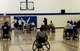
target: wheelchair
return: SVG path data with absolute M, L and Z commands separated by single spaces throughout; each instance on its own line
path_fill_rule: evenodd
M 68 32 L 66 33 L 65 29 L 63 32 L 63 39 L 68 39 L 69 32 L 68 34 Z
M 63 31 L 63 38 L 66 38 L 64 39 L 68 38 L 69 34 L 70 33 L 65 31 L 67 30 L 65 28 Z
M 55 27 L 53 26 L 49 26 L 50 31 L 53 33 L 55 33 Z
M 64 30 L 63 33 L 63 39 L 70 40 L 71 39 L 75 40 L 79 40 L 79 35 L 77 31 L 71 31 L 73 30 L 68 31 Z
M 73 34 L 73 39 L 75 40 L 79 40 L 79 36 L 78 31 L 74 31 Z
M 9 33 L 10 34 L 5 34 L 1 33 L 1 39 L 8 39 L 6 40 L 10 39 L 11 41 L 11 34 Z
M 35 40 L 33 44 L 32 49 L 34 51 L 44 51 L 44 47 L 42 46 L 44 46 L 48 49 L 46 50 L 50 50 L 50 45 L 48 41 L 46 41 L 43 43 L 38 43 L 38 40 Z
M 48 34 L 53 33 L 51 34 L 55 34 L 55 27 L 53 26 L 46 25 L 48 26 L 46 26 L 42 25 L 41 28 L 43 28 L 44 31 Z

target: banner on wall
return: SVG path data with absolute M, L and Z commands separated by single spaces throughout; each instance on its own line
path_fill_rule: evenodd
M 24 19 L 23 20 L 25 23 L 27 21 L 30 25 L 33 21 L 35 24 L 37 28 L 37 16 L 14 16 L 14 20 Z

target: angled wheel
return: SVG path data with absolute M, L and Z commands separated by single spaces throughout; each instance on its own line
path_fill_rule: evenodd
M 35 51 L 37 50 L 37 44 L 36 40 L 35 40 L 32 46 L 32 50 Z
M 44 51 L 44 50 L 43 46 L 39 47 L 41 46 L 37 43 L 36 39 L 33 44 L 32 49 L 34 51 Z
M 50 45 L 48 41 L 44 44 L 49 51 L 50 49 Z

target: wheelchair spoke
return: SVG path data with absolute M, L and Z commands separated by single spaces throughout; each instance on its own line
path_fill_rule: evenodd
M 45 45 L 48 50 L 50 50 L 50 45 L 48 41 L 47 41 Z
M 33 51 L 36 51 L 37 48 L 35 46 L 35 50 L 34 48 Z

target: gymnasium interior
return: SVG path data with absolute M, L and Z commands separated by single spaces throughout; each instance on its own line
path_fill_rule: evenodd
M 79 4 L 80 6 L 80 0 L 0 0 L 0 51 L 80 51 L 80 9 Z M 48 39 L 44 41 L 44 43 L 39 44 L 38 40 L 36 39 L 39 32 L 41 32 L 41 28 L 43 29 L 42 33 L 47 35 Z M 6 22 L 9 29 L 5 28 L 5 26 Z M 7 31 L 8 31 L 8 33 L 3 33 Z M 42 40 L 43 42 L 43 39 Z

